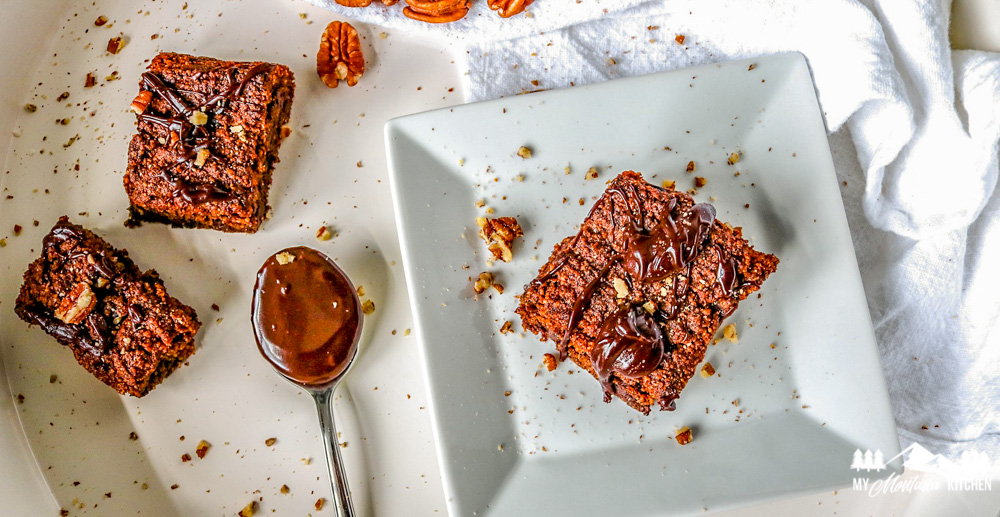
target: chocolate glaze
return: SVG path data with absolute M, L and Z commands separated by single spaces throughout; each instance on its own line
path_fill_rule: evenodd
M 336 381 L 345 370 L 355 355 L 362 324 L 362 314 L 355 288 L 347 277 L 333 261 L 318 251 L 305 247 L 295 247 L 278 252 L 294 255 L 294 261 L 284 264 L 278 263 L 277 254 L 265 261 L 258 273 L 253 296 L 251 317 L 258 348 L 267 360 L 282 374 L 293 381 L 313 387 L 321 387 Z
M 185 166 L 190 170 L 199 151 L 208 148 L 211 143 L 210 135 L 205 125 L 195 127 L 188 119 L 196 111 L 218 114 L 222 113 L 228 104 L 241 94 L 248 83 L 257 75 L 272 69 L 274 65 L 267 63 L 259 63 L 248 69 L 241 80 L 236 78 L 236 67 L 226 70 L 230 80 L 228 88 L 208 98 L 198 108 L 192 108 L 179 93 L 177 89 L 166 85 L 159 77 L 149 72 L 143 73 L 141 77 L 141 87 L 164 98 L 176 115 L 168 117 L 160 116 L 145 112 L 137 115 L 138 120 L 164 128 L 167 132 L 171 143 L 175 142 L 181 156 L 179 160 L 158 175 L 171 186 L 173 197 L 181 197 L 192 204 L 231 201 L 236 198 L 233 193 L 222 187 L 210 184 L 196 184 L 175 175 L 170 171 L 179 166 Z
M 96 356 L 100 356 L 106 351 L 108 343 L 105 337 L 106 325 L 103 318 L 99 314 L 91 313 L 85 321 L 84 325 L 73 325 L 65 323 L 55 318 L 49 310 L 38 306 L 26 307 L 23 312 L 31 318 L 31 322 L 38 325 L 46 332 L 55 337 L 60 344 L 67 346 L 74 344 L 85 351 Z
M 72 239 L 82 240 L 84 236 L 74 227 L 70 223 L 59 220 L 50 233 L 43 238 L 43 248 L 57 247 L 62 243 Z M 114 262 L 102 252 L 94 258 L 90 253 L 79 251 L 72 251 L 66 255 L 65 260 L 70 260 L 82 257 L 93 257 L 93 265 L 100 275 L 108 279 L 113 278 L 117 273 Z
M 610 375 L 612 371 L 622 376 L 635 379 L 648 375 L 653 372 L 663 359 L 665 344 L 663 332 L 653 315 L 638 307 L 626 305 L 604 320 L 598 334 L 599 338 L 590 356 L 593 367 L 603 387 L 606 401 L 610 401 L 612 388 L 610 384 Z
M 179 177 L 170 174 L 165 170 L 160 172 L 159 177 L 170 185 L 171 189 L 171 195 L 174 197 L 180 197 L 191 204 L 198 205 L 212 201 L 229 201 L 235 198 L 230 191 L 213 184 L 196 184 Z
M 640 378 L 654 372 L 668 351 L 668 341 L 661 327 L 676 317 L 683 298 L 689 287 L 690 267 L 708 236 L 715 221 L 716 212 L 713 206 L 705 203 L 697 204 L 681 214 L 673 215 L 676 203 L 673 199 L 661 215 L 659 224 L 648 230 L 638 194 L 633 186 L 627 190 L 612 188 L 608 190 L 612 222 L 617 220 L 614 216 L 615 200 L 620 200 L 628 211 L 630 226 L 623 228 L 612 228 L 612 235 L 621 234 L 625 242 L 624 250 L 611 258 L 574 301 L 567 327 L 557 346 L 561 360 L 566 358 L 571 333 L 578 324 L 596 289 L 612 266 L 621 260 L 629 287 L 664 280 L 687 268 L 688 274 L 675 276 L 671 292 L 674 298 L 669 311 L 657 310 L 655 316 L 628 304 L 603 320 L 596 337 L 597 344 L 591 352 L 591 362 L 604 390 L 606 400 L 610 400 L 612 389 L 610 378 L 612 373 L 629 378 Z M 721 249 L 714 247 L 720 262 L 718 280 L 729 295 L 735 280 L 735 265 L 729 261 L 723 264 Z M 677 394 L 670 392 L 659 401 L 663 409 L 673 409 Z M 568 253 L 538 280 L 543 281 L 566 263 Z M 570 242 L 567 249 L 572 249 L 582 231 Z
M 734 289 L 737 277 L 736 272 L 736 264 L 732 257 L 725 257 L 720 247 L 717 245 L 712 247 L 718 260 L 716 276 L 716 282 L 727 296 L 731 295 Z

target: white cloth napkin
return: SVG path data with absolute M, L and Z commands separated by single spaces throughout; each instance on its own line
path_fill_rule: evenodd
M 950 0 L 701 0 L 610 1 L 590 0 L 536 0 L 523 15 L 504 21 L 478 0 L 466 20 L 440 27 L 403 19 L 399 8 L 344 9 L 327 0 L 310 0 L 361 21 L 462 39 L 468 48 L 467 101 L 485 100 L 542 88 L 559 88 L 734 58 L 798 49 L 807 56 L 826 120 L 838 175 L 849 184 L 843 191 L 902 445 L 917 441 L 933 452 L 956 458 L 965 450 L 1000 456 L 1000 333 L 1000 194 L 995 194 L 1000 134 L 1000 54 L 951 50 L 948 38 Z M 683 45 L 674 42 L 677 34 L 686 36 Z

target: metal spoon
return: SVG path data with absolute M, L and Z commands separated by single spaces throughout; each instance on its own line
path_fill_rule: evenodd
M 311 394 L 317 406 L 336 509 L 338 517 L 353 517 L 354 511 L 347 477 L 341 459 L 331 400 L 337 385 L 349 368 L 356 354 L 363 322 L 361 304 L 354 286 L 344 272 L 326 255 L 307 247 L 295 247 L 283 250 L 270 257 L 262 266 L 257 275 L 251 310 L 252 322 L 259 350 L 276 371 L 288 380 Z

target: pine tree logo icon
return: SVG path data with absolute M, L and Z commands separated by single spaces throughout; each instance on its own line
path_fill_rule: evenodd
M 854 453 L 851 468 L 858 472 L 863 469 L 867 472 L 874 470 L 879 471 L 886 469 L 883 453 L 878 449 L 873 453 L 870 449 L 862 453 L 858 448 Z

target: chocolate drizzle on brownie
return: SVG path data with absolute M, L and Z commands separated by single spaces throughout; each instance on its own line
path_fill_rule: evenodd
M 198 108 L 192 108 L 178 92 L 178 90 L 167 85 L 153 73 L 146 72 L 141 75 L 141 87 L 158 95 L 165 100 L 174 112 L 174 116 L 162 116 L 143 112 L 137 115 L 138 120 L 164 128 L 168 132 L 167 144 L 175 144 L 180 153 L 180 159 L 171 166 L 161 171 L 158 176 L 171 185 L 173 197 L 180 197 L 193 204 L 229 201 L 235 199 L 234 194 L 225 188 L 215 185 L 193 183 L 172 173 L 172 169 L 179 166 L 194 167 L 199 151 L 207 150 L 211 144 L 210 134 L 205 125 L 195 125 L 189 119 L 195 112 L 221 114 L 231 102 L 241 94 L 252 78 L 259 74 L 270 70 L 275 66 L 266 62 L 253 65 L 239 80 L 236 67 L 228 69 L 229 85 L 226 89 L 208 98 Z
M 688 290 L 691 266 L 703 246 L 715 221 L 716 212 L 712 205 L 705 203 L 697 204 L 680 214 L 675 215 L 676 201 L 671 199 L 657 225 L 650 229 L 645 228 L 646 221 L 634 185 L 627 190 L 613 187 L 608 190 L 612 222 L 617 220 L 614 216 L 615 200 L 619 200 L 627 208 L 630 226 L 626 228 L 613 227 L 611 233 L 624 236 L 624 250 L 613 256 L 575 299 L 567 327 L 557 347 L 561 359 L 566 359 L 570 336 L 580 321 L 591 298 L 604 277 L 615 264 L 621 262 L 626 274 L 626 281 L 630 287 L 664 280 L 687 268 L 687 274 L 676 276 L 672 285 L 674 301 L 668 311 L 657 308 L 649 312 L 635 305 L 627 304 L 601 322 L 591 354 L 591 363 L 603 387 L 606 401 L 610 400 L 612 389 L 610 378 L 612 373 L 629 378 L 639 378 L 649 375 L 659 366 L 670 345 L 662 327 L 678 316 L 680 301 Z M 713 249 L 719 258 L 717 280 L 727 296 L 731 294 L 736 280 L 735 263 L 726 259 L 716 245 Z M 665 409 L 672 409 L 675 395 L 659 401 Z M 538 279 L 543 280 L 566 262 L 565 258 Z M 579 237 L 579 232 L 567 249 L 571 249 Z
M 44 331 L 57 339 L 59 343 L 65 346 L 76 344 L 91 354 L 98 356 L 104 354 L 107 349 L 107 343 L 104 337 L 106 323 L 100 315 L 93 313 L 88 316 L 83 325 L 73 325 L 61 322 L 52 315 L 51 311 L 38 306 L 23 307 L 22 312 L 30 318 L 30 322 L 39 325 Z
M 71 239 L 82 240 L 84 236 L 79 231 L 76 227 L 68 222 L 59 220 L 49 234 L 43 238 L 43 248 L 57 247 L 62 243 Z M 104 278 L 111 279 L 116 275 L 117 271 L 113 262 L 106 256 L 102 253 L 96 257 L 87 252 L 75 250 L 66 255 L 65 260 L 70 260 L 82 257 L 88 257 L 88 261 L 92 261 L 95 268 Z
M 605 320 L 600 328 L 598 341 L 591 353 L 592 364 L 604 389 L 604 402 L 610 402 L 611 398 L 610 375 L 612 371 L 629 378 L 640 378 L 653 372 L 663 359 L 665 344 L 663 332 L 653 315 L 638 307 L 626 305 Z

